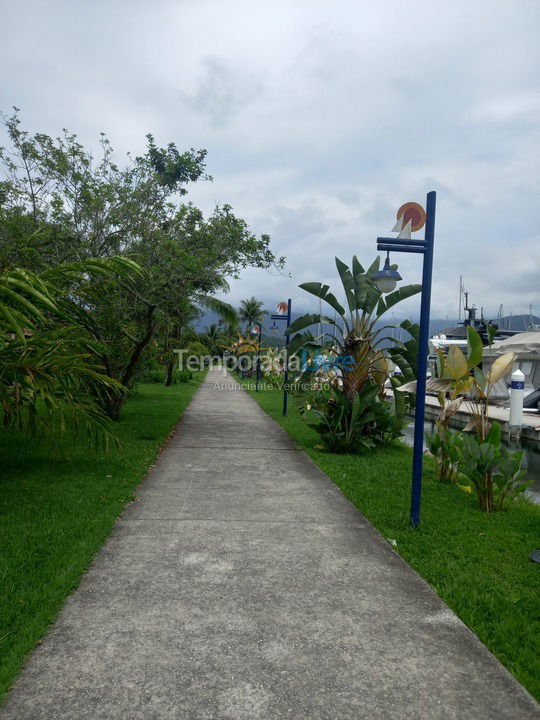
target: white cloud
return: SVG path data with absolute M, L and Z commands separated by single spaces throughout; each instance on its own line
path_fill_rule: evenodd
M 100 0 L 90 3 L 36 0 L 4 7 L 2 57 L 4 77 L 0 108 L 20 107 L 26 127 L 55 134 L 65 126 L 79 133 L 83 142 L 94 145 L 104 129 L 120 153 L 141 150 L 148 131 L 161 143 L 175 141 L 180 148 L 207 147 L 208 169 L 216 181 L 192 187 L 190 198 L 209 211 L 216 202 L 228 202 L 260 232 L 271 232 L 276 253 L 288 255 L 291 279 L 251 270 L 232 284 L 232 301 L 254 294 L 269 300 L 292 296 L 298 304 L 312 302 L 295 287 L 304 280 L 338 281 L 332 260 L 336 254 L 348 261 L 354 252 L 366 263 L 375 255 L 375 236 L 390 232 L 397 207 L 408 199 L 422 202 L 428 189 L 438 190 L 433 313 L 445 316 L 457 303 L 458 276 L 463 273 L 476 301 L 495 312 L 500 302 L 517 312 L 540 302 L 532 277 L 538 276 L 539 108 L 537 77 L 540 55 L 537 33 L 540 5 L 534 0 L 435 3 L 424 0 L 382 0 L 376 4 L 345 0 L 276 0 L 270 4 L 251 0 L 174 0 L 166 1 Z M 403 276 L 415 282 L 420 276 L 420 258 L 403 255 L 399 260 Z M 529 272 L 523 284 L 514 279 Z

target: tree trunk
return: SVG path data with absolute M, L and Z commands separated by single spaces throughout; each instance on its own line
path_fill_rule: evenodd
M 168 387 L 172 385 L 173 381 L 174 370 L 175 362 L 174 360 L 170 360 L 167 364 L 166 369 L 165 383 L 164 384 Z
M 126 399 L 126 395 L 125 394 L 121 395 L 118 395 L 107 397 L 105 401 L 104 406 L 105 411 L 109 417 L 113 420 L 118 420 L 121 410 Z
M 146 331 L 144 335 L 135 345 L 133 349 L 129 360 L 119 380 L 128 390 L 132 387 L 139 361 L 142 353 L 152 338 L 155 330 L 154 319 L 155 305 L 148 306 L 146 325 Z M 106 398 L 104 404 L 104 409 L 111 419 L 117 420 L 127 397 L 126 393 L 118 396 L 111 396 Z
M 172 385 L 173 381 L 176 358 L 168 360 L 166 367 L 166 372 L 164 385 L 168 387 Z M 175 338 L 180 338 L 181 327 L 180 323 L 177 323 L 174 328 L 173 334 Z M 169 350 L 168 334 L 166 340 L 165 352 Z

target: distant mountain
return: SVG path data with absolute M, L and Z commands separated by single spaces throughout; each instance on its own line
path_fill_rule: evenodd
M 486 318 L 487 321 L 496 324 L 500 329 L 520 331 L 526 332 L 531 324 L 540 326 L 540 318 L 534 315 L 526 314 L 520 314 L 502 317 L 498 321 L 494 318 Z M 441 332 L 446 328 L 453 328 L 459 323 L 454 319 L 448 319 L 434 318 L 430 320 L 430 334 Z
M 267 347 L 279 347 L 285 345 L 285 321 L 277 322 L 277 331 L 269 332 L 274 322 L 267 317 L 263 323 L 263 344 Z M 528 313 L 502 317 L 498 324 L 501 329 L 507 329 L 519 331 L 526 331 L 530 325 L 531 317 Z M 443 331 L 447 327 L 452 328 L 458 324 L 456 318 L 430 318 L 430 336 Z M 199 319 L 195 324 L 195 329 L 199 332 L 203 332 L 210 324 L 219 322 L 219 317 L 211 311 L 202 311 Z M 384 334 L 387 338 L 392 337 L 407 340 L 406 333 L 400 328 L 386 330 Z M 399 326 L 404 318 L 386 317 L 380 324 Z M 330 336 L 334 335 L 335 331 L 332 325 L 323 323 L 320 330 Z M 292 312 L 293 321 L 307 312 L 303 310 L 299 312 Z M 532 315 L 532 323 L 540 326 L 540 317 Z M 408 321 L 419 322 L 417 317 L 407 317 Z M 316 335 L 316 327 L 310 330 Z

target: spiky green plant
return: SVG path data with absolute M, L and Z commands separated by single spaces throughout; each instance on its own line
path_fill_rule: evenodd
M 104 347 L 92 332 L 92 294 L 98 291 L 98 281 L 119 275 L 127 282 L 141 270 L 128 258 L 115 257 L 60 265 L 39 274 L 17 268 L 4 271 L 0 276 L 0 397 L 3 427 L 26 430 L 33 435 L 39 433 L 51 436 L 53 430 L 61 432 L 68 422 L 83 426 L 92 441 L 105 443 L 112 437 L 111 426 L 96 400 L 99 394 L 120 394 L 124 389 L 117 381 L 107 376 L 97 358 L 104 354 Z
M 382 344 L 387 326 L 381 326 L 380 319 L 393 305 L 421 291 L 419 285 L 404 286 L 384 298 L 372 277 L 381 264 L 378 257 L 366 271 L 355 256 L 351 268 L 336 257 L 336 265 L 342 282 L 347 310 L 337 299 L 328 286 L 317 282 L 303 283 L 300 287 L 324 301 L 334 310 L 334 318 L 320 314 L 307 314 L 297 319 L 285 332 L 290 335 L 296 332 L 289 346 L 290 355 L 304 351 L 316 356 L 303 363 L 301 375 L 306 379 L 321 357 L 332 369 L 331 388 L 321 390 L 316 398 L 306 404 L 321 420 L 317 426 L 324 444 L 331 452 L 357 452 L 398 436 L 401 432 L 405 410 L 404 401 L 396 402 L 394 414 L 383 400 L 385 383 L 389 376 L 388 353 L 384 351 Z M 416 325 L 402 325 L 410 334 L 410 341 L 395 344 L 395 360 L 401 359 L 412 375 L 412 356 L 416 343 Z M 327 324 L 332 327 L 332 334 L 325 332 L 315 336 L 310 330 L 300 332 L 312 326 Z M 311 372 L 312 379 L 319 374 Z
M 246 323 L 246 332 L 248 332 L 254 324 L 262 322 L 267 312 L 263 310 L 263 302 L 258 300 L 254 297 L 249 298 L 241 301 L 238 314 L 241 320 Z
M 351 402 L 370 377 L 381 386 L 387 378 L 387 365 L 381 346 L 385 330 L 388 326 L 376 327 L 381 317 L 397 303 L 421 291 L 421 286 L 415 284 L 402 287 L 384 297 L 372 279 L 380 264 L 379 256 L 366 271 L 354 255 L 351 268 L 336 257 L 336 264 L 343 286 L 347 308 L 346 310 L 331 292 L 329 286 L 316 282 L 300 284 L 301 288 L 326 302 L 335 311 L 335 318 L 320 314 L 307 314 L 299 318 L 286 330 L 286 334 L 298 333 L 293 338 L 289 347 L 290 355 L 304 347 L 321 352 L 330 342 L 337 357 L 342 359 L 351 358 L 351 362 L 337 362 L 341 368 L 343 391 Z M 314 336 L 310 331 L 299 333 L 306 328 L 324 323 L 331 325 L 336 332 Z

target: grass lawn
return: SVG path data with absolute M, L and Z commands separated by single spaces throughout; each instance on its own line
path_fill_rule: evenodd
M 540 566 L 529 559 L 531 551 L 540 546 L 540 507 L 520 498 L 507 512 L 488 515 L 476 508 L 475 499 L 454 486 L 440 485 L 435 479 L 433 462 L 426 457 L 422 509 L 422 525 L 414 530 L 408 524 L 412 459 L 412 450 L 402 444 L 380 449 L 366 456 L 334 455 L 313 448 L 320 442 L 318 436 L 298 414 L 294 403 L 289 398 L 289 417 L 282 418 L 282 393 L 276 390 L 249 392 L 260 404 L 291 436 L 386 538 L 397 542 L 397 550 L 530 692 L 540 700 Z
M 185 408 L 203 377 L 201 372 L 189 383 L 166 388 L 156 384 L 139 385 L 136 394 L 126 403 L 115 429 L 123 447 L 95 455 L 83 441 L 67 436 L 62 440 L 63 457 L 46 445 L 29 441 L 25 436 L 13 433 L 0 434 L 1 467 L 0 488 L 0 698 L 4 695 L 17 674 L 26 655 L 37 643 L 56 616 L 68 594 L 75 588 L 127 503 Z

